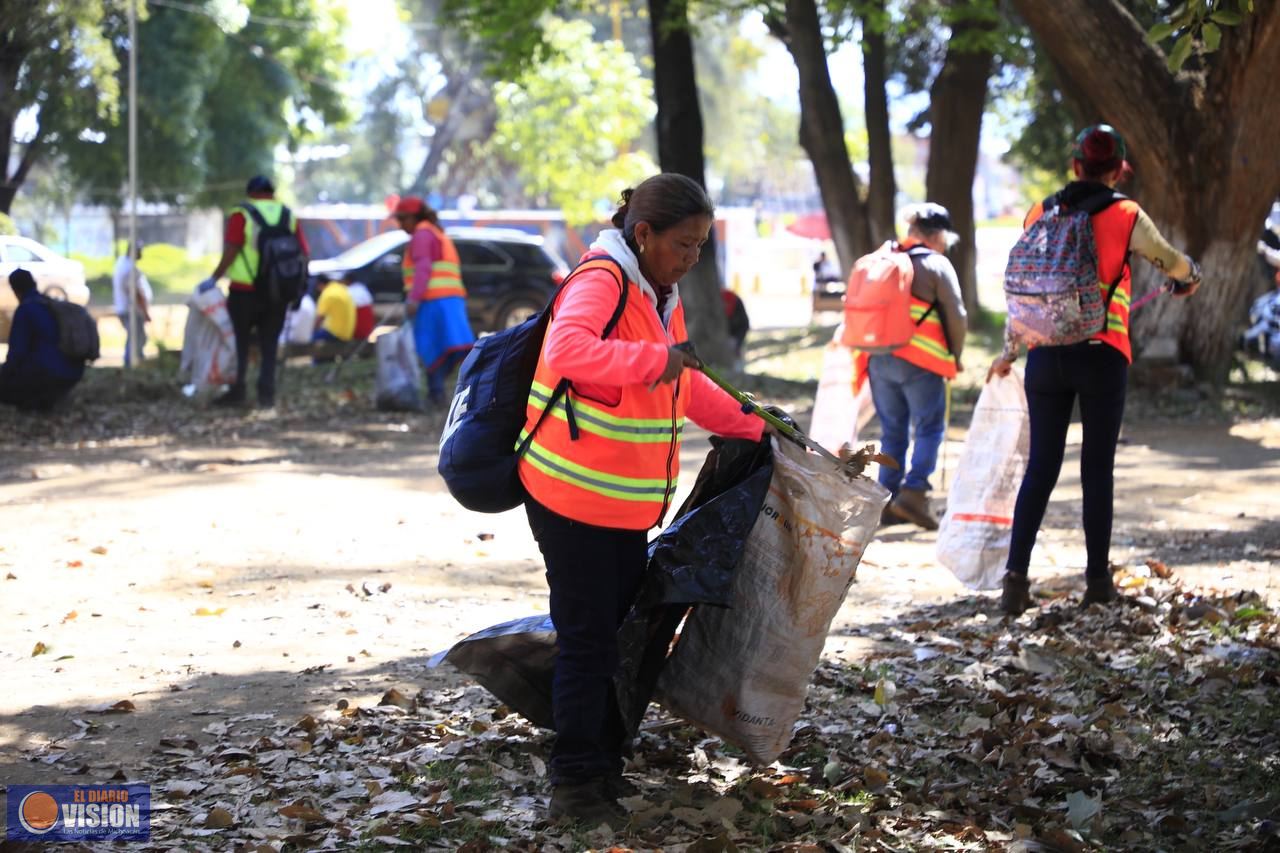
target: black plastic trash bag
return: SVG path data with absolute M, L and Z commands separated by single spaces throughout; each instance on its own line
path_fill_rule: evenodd
M 619 630 L 620 666 L 614 685 L 625 725 L 632 735 L 637 730 L 681 620 L 692 604 L 727 605 L 732 577 L 741 558 L 743 546 L 763 504 L 772 475 L 772 453 L 767 443 L 711 438 L 711 449 L 691 492 L 672 524 L 650 543 L 648 571 L 634 607 Z M 509 707 L 539 727 L 552 729 L 551 688 L 555 656 L 555 632 L 549 615 L 536 615 L 496 625 L 468 637 L 428 660 L 431 668 L 446 662 L 472 677 Z

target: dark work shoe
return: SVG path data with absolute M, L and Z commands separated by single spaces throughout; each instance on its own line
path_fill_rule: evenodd
M 601 779 L 594 779 L 587 782 L 572 784 L 558 784 L 553 787 L 549 810 L 551 820 L 557 822 L 575 822 L 592 829 L 604 823 L 616 832 L 629 824 L 629 817 L 624 809 L 605 792 L 605 782 Z
M 938 520 L 932 513 L 929 506 L 928 494 L 922 490 L 903 488 L 893 500 L 889 506 L 894 514 L 926 530 L 937 530 L 939 526 Z
M 1005 613 L 1012 616 L 1018 616 L 1033 605 L 1029 590 L 1029 578 L 1025 575 L 1009 572 L 1005 572 L 1002 581 L 1001 610 Z
M 1094 603 L 1103 604 L 1115 601 L 1118 596 L 1111 573 L 1105 575 L 1095 576 L 1090 575 L 1086 576 L 1086 589 L 1081 602 L 1082 606 L 1087 606 Z
M 605 795 L 614 800 L 640 796 L 642 792 L 639 787 L 624 777 L 620 772 L 603 778 L 603 784 Z

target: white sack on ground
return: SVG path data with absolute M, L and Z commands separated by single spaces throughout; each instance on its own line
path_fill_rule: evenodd
M 984 386 L 976 405 L 959 465 L 947 496 L 947 510 L 941 522 L 936 545 L 936 557 L 967 587 L 978 590 L 999 589 L 1010 544 L 1013 512 L 1029 453 L 1029 417 L 1022 376 L 1015 370 L 1005 377 L 994 377 Z
M 187 300 L 188 316 L 184 329 L 182 354 L 179 371 L 181 377 L 194 386 L 194 395 L 199 395 L 211 389 L 231 384 L 235 381 L 236 367 L 235 334 L 227 311 L 225 295 L 217 287 L 208 287 L 201 292 L 198 288 Z
M 790 742 L 831 623 L 853 581 L 862 553 L 875 531 L 889 492 L 869 478 L 849 479 L 830 462 L 785 440 L 774 439 L 774 471 L 769 493 L 748 538 L 741 563 L 734 577 L 730 609 L 698 605 L 687 619 L 658 684 L 659 701 L 672 712 L 740 747 L 756 764 L 771 764 Z

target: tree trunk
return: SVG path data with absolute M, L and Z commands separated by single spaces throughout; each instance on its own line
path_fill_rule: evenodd
M 662 170 L 688 176 L 705 187 L 705 170 L 703 124 L 697 93 L 692 39 L 689 30 L 686 0 L 649 0 L 648 6 L 653 47 L 655 100 L 657 107 L 656 123 L 659 163 Z M 681 281 L 681 299 L 685 306 L 686 325 L 700 357 L 715 365 L 732 365 L 733 355 L 722 298 L 715 228 L 704 246 L 698 263 Z
M 801 109 L 800 142 L 812 162 L 837 253 L 844 272 L 848 274 L 857 258 L 869 252 L 873 247 L 866 210 L 860 194 L 860 183 L 850 163 L 844 135 L 844 126 L 837 96 L 831 81 L 819 15 L 814 0 L 786 0 L 784 21 L 771 16 L 766 19 L 772 34 L 784 43 L 796 63 L 799 79 L 799 97 Z
M 1102 119 L 1114 125 L 1127 140 L 1129 157 L 1139 175 L 1146 176 L 1138 201 L 1169 240 L 1203 264 L 1204 287 L 1188 300 L 1159 299 L 1134 316 L 1135 349 L 1161 335 L 1177 340 L 1181 359 L 1190 364 L 1201 378 L 1220 384 L 1226 379 L 1235 338 L 1243 323 L 1252 281 L 1255 246 L 1260 227 L 1280 185 L 1280 158 L 1275 156 L 1275 140 L 1280 138 L 1280 112 L 1274 105 L 1275 68 L 1280 68 L 1280 4 L 1275 0 L 1255 0 L 1255 12 L 1236 27 L 1224 27 L 1221 50 L 1202 58 L 1199 72 L 1169 73 L 1162 50 L 1145 42 L 1143 29 L 1118 0 L 1014 0 L 1015 6 L 1053 62 L 1060 76 L 1075 88 L 1088 92 Z M 1140 285 L 1149 285 L 1156 276 L 1144 271 L 1138 277 Z
M 878 245 L 896 236 L 895 215 L 896 183 L 892 157 L 891 136 L 886 91 L 886 54 L 885 35 L 872 14 L 862 16 L 864 75 L 864 106 L 868 137 L 869 161 L 869 185 L 867 211 L 872 245 Z
M 977 289 L 973 186 L 979 152 L 980 133 L 993 57 L 989 50 L 957 50 L 954 45 L 970 35 L 970 30 L 989 28 L 986 24 L 961 22 L 955 25 L 944 63 L 931 88 L 929 113 L 932 126 L 926 184 L 927 199 L 947 207 L 960 240 L 948 253 L 955 266 L 971 328 L 981 318 Z

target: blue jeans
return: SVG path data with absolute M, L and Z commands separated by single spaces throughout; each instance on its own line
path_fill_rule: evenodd
M 929 478 L 935 469 L 939 447 L 944 436 L 946 400 L 944 378 L 895 356 L 886 354 L 870 356 L 868 370 L 874 405 L 881 424 L 881 452 L 899 462 L 901 469 L 880 466 L 879 482 L 895 495 L 903 488 L 922 491 L 930 491 Z M 906 461 L 909 443 L 913 446 L 909 466 Z
M 131 363 L 131 354 L 136 346 L 140 361 L 145 358 L 143 354 L 147 340 L 145 325 L 141 312 L 134 312 L 134 329 L 130 331 L 129 322 L 129 313 L 116 314 L 127 334 L 124 364 L 128 367 Z

